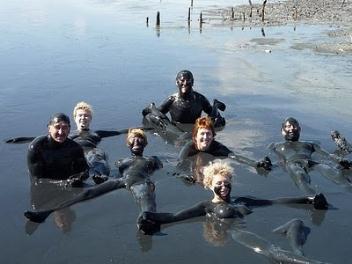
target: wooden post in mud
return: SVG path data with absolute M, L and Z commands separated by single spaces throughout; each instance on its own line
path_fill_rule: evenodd
M 160 27 L 160 13 L 161 12 L 157 11 L 156 22 L 156 26 L 159 27 Z
M 234 20 L 234 9 L 232 6 L 231 11 L 231 20 Z
M 246 19 L 245 15 L 245 12 L 242 12 L 243 16 L 243 21 L 244 23 Z
M 191 0 L 191 6 L 193 9 L 193 0 Z
M 188 19 L 187 20 L 189 25 L 191 20 L 190 15 L 190 9 L 192 8 L 188 8 Z
M 200 25 L 199 23 L 200 29 L 200 33 L 202 33 L 202 27 L 203 21 L 202 12 L 200 12 L 199 21 Z
M 149 24 L 149 17 L 146 17 L 146 25 L 148 28 Z
M 253 5 L 251 0 L 249 0 L 250 10 L 249 17 L 252 17 L 252 13 Z
M 265 0 L 263 1 L 262 10 L 262 22 L 264 22 L 264 18 L 265 14 L 264 16 L 265 10 L 265 6 L 267 2 L 267 0 Z

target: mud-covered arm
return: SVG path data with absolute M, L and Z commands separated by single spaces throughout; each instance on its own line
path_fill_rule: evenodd
M 10 144 L 18 144 L 29 143 L 35 139 L 37 137 L 15 137 L 13 138 L 5 139 L 4 142 Z
M 113 131 L 100 130 L 96 130 L 95 133 L 101 138 L 103 138 L 115 136 L 128 133 L 128 129 L 123 129 L 119 130 Z
M 143 220 L 152 221 L 159 224 L 163 224 L 175 222 L 184 220 L 200 216 L 204 216 L 206 213 L 206 202 L 201 202 L 187 209 L 182 210 L 176 213 L 163 213 L 145 212 L 140 216 Z
M 285 197 L 273 199 L 260 199 L 252 197 L 239 197 L 235 198 L 234 202 L 239 203 L 245 205 L 249 207 L 256 207 L 269 206 L 275 204 L 311 204 L 317 209 L 327 209 L 328 207 L 328 203 L 324 195 L 322 194 L 318 194 L 314 196 L 291 197 Z
M 190 141 L 188 142 L 181 148 L 178 158 L 179 161 L 182 161 L 186 159 L 191 156 L 193 143 L 194 142 Z
M 158 110 L 164 114 L 168 113 L 173 102 L 174 102 L 175 98 L 174 96 L 171 96 L 167 98 L 158 108 Z
M 256 161 L 244 156 L 238 154 L 233 152 L 232 152 L 228 154 L 228 157 L 240 163 L 245 164 L 254 168 L 262 168 L 266 170 L 270 170 L 272 169 L 272 165 L 271 161 L 269 157 L 264 157 L 262 160 Z
M 40 147 L 39 147 L 37 142 L 33 142 L 33 143 L 29 145 L 27 153 L 27 164 L 30 174 L 34 177 L 41 178 L 45 176 L 45 164 L 40 152 Z
M 163 168 L 163 164 L 161 160 L 156 156 L 151 156 L 150 159 L 152 163 L 152 167 L 153 171 Z

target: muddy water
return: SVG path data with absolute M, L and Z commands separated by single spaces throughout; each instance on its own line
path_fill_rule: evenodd
M 175 90 L 174 77 L 179 70 L 187 68 L 195 75 L 195 88 L 211 98 L 218 98 L 226 103 L 227 127 L 216 136 L 219 140 L 238 152 L 258 159 L 267 153 L 266 145 L 281 140 L 279 128 L 282 118 L 293 115 L 301 121 L 304 139 L 317 141 L 330 152 L 335 149 L 329 137 L 330 130 L 337 129 L 351 139 L 351 82 L 352 62 L 351 55 L 320 52 L 314 48 L 315 43 L 330 42 L 329 35 L 336 29 L 331 27 L 302 25 L 264 28 L 265 38 L 260 28 L 234 28 L 204 23 L 201 32 L 197 19 L 202 10 L 245 3 L 247 1 L 200 1 L 194 1 L 191 25 L 187 26 L 187 12 L 190 1 L 51 1 L 33 0 L 24 2 L 15 0 L 3 3 L 0 12 L 0 61 L 1 71 L 0 108 L 1 125 L 0 138 L 45 134 L 47 118 L 51 113 L 61 111 L 69 114 L 77 101 L 86 100 L 95 107 L 93 128 L 106 129 L 124 128 L 141 124 L 141 109 L 151 101 L 159 103 Z M 190 263 L 195 261 L 205 263 L 236 261 L 240 263 L 269 263 L 267 259 L 233 240 L 225 225 L 211 240 L 203 218 L 171 226 L 162 230 L 165 235 L 150 237 L 140 235 L 136 230 L 135 221 L 138 211 L 129 192 L 121 190 L 89 202 L 72 207 L 69 211 L 48 218 L 45 223 L 37 226 L 26 223 L 22 212 L 30 207 L 31 192 L 25 157 L 26 145 L 8 145 L 1 143 L 0 150 L 2 218 L 0 225 L 2 254 L 0 258 L 2 263 L 152 263 Z M 244 220 L 246 229 L 286 250 L 291 249 L 285 238 L 271 232 L 272 229 L 295 217 L 302 219 L 312 230 L 303 249 L 307 257 L 331 263 L 345 263 L 352 255 L 347 245 L 351 244 L 351 195 L 350 190 L 331 182 L 313 171 L 312 187 L 324 192 L 336 209 L 322 213 L 302 207 L 289 208 L 280 206 L 258 209 Z M 177 149 L 156 136 L 149 134 L 150 142 L 145 154 L 161 156 L 166 167 L 153 176 L 156 183 L 158 210 L 163 211 L 175 211 L 210 197 L 210 193 L 195 185 L 187 185 L 173 176 Z M 303 194 L 280 168 L 265 176 L 260 175 L 241 164 L 233 164 L 237 172 L 233 192 L 240 195 L 246 194 L 270 198 L 280 196 Z M 123 137 L 105 139 L 101 146 L 107 150 L 111 162 L 128 154 Z M 157 10 L 161 12 L 161 27 L 158 31 L 154 25 Z M 41 197 L 43 203 L 49 203 L 48 197 Z M 148 27 L 145 18 L 150 18 Z

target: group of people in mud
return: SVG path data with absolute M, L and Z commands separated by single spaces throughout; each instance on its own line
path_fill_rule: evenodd
M 231 150 L 215 139 L 217 128 L 225 126 L 225 120 L 218 111 L 225 111 L 225 104 L 215 99 L 212 106 L 205 96 L 193 90 L 194 79 L 191 71 L 183 70 L 176 75 L 177 92 L 169 97 L 158 108 L 153 104 L 143 109 L 144 126 L 116 131 L 90 130 L 93 112 L 92 107 L 84 102 L 77 103 L 72 114 L 78 129 L 72 132 L 70 118 L 62 113 L 56 113 L 50 119 L 48 125 L 48 134 L 34 138 L 28 137 L 13 138 L 6 142 L 11 143 L 30 142 L 27 157 L 29 171 L 34 182 L 47 179 L 72 188 L 83 186 L 83 190 L 72 198 L 50 208 L 25 212 L 25 216 L 33 222 L 42 222 L 52 213 L 82 201 L 94 198 L 116 189 L 125 188 L 131 192 L 140 209 L 137 224 L 138 229 L 145 234 L 150 235 L 160 231 L 160 225 L 200 216 L 209 215 L 217 219 L 240 218 L 252 212 L 254 207 L 278 204 L 305 204 L 315 210 L 327 210 L 329 206 L 324 195 L 315 191 L 311 186 L 309 172 L 316 168 L 322 175 L 337 183 L 351 187 L 351 179 L 348 172 L 352 164 L 344 158 L 348 151 L 349 144 L 336 130 L 332 135 L 341 151 L 331 154 L 321 148 L 318 144 L 300 141 L 301 128 L 299 122 L 291 116 L 282 122 L 281 132 L 285 140 L 279 143 L 273 143 L 270 147 L 271 153 L 276 154 L 278 162 L 293 179 L 296 184 L 307 196 L 297 197 L 279 198 L 271 200 L 248 197 L 231 197 L 233 169 L 227 158 L 260 170 L 271 171 L 277 164 L 272 163 L 270 156 L 257 161 L 241 155 Z M 197 182 L 213 192 L 213 199 L 200 202 L 191 207 L 176 213 L 159 213 L 156 209 L 155 186 L 149 175 L 164 166 L 157 156 L 145 157 L 143 154 L 148 142 L 145 130 L 152 130 L 167 140 L 171 138 L 173 142 L 183 142 L 178 158 L 180 167 L 195 156 L 206 155 L 209 159 L 199 165 L 202 176 L 197 178 L 191 176 L 185 177 L 188 182 Z M 116 136 L 127 133 L 126 142 L 132 156 L 116 161 L 119 176 L 110 177 L 110 168 L 106 153 L 97 146 L 104 137 Z M 275 247 L 262 250 L 263 254 L 280 261 L 285 258 L 299 262 L 306 258 L 300 254 L 292 255 Z M 249 236 L 253 238 L 253 233 L 238 231 L 232 236 L 237 238 Z M 180 128 L 179 124 L 192 124 L 192 132 L 185 131 Z M 313 152 L 319 154 L 328 162 L 316 161 L 312 157 Z M 84 182 L 91 177 L 96 186 L 84 187 Z M 259 239 L 257 243 L 262 243 L 264 239 Z M 204 111 L 208 116 L 201 116 Z M 166 114 L 171 115 L 171 120 Z

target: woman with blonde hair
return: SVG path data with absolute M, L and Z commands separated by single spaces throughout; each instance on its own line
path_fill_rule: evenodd
M 210 200 L 202 201 L 187 209 L 184 209 L 176 213 L 159 213 L 147 212 L 143 213 L 139 219 L 139 224 L 143 231 L 143 224 L 147 223 L 149 228 L 152 222 L 158 227 L 162 224 L 180 221 L 195 217 L 209 215 L 219 219 L 243 217 L 244 216 L 251 213 L 253 211 L 248 207 L 267 206 L 275 204 L 312 204 L 317 209 L 326 209 L 328 205 L 324 196 L 320 194 L 310 197 L 301 197 L 279 198 L 271 200 L 259 199 L 247 197 L 231 197 L 233 168 L 226 162 L 221 160 L 216 160 L 205 167 L 203 173 L 204 175 L 203 184 L 205 188 L 211 190 L 213 194 L 213 198 Z

